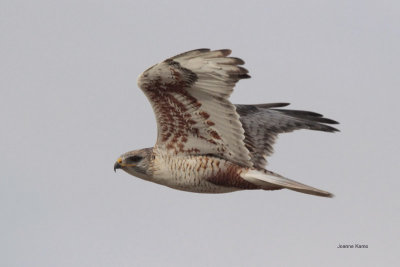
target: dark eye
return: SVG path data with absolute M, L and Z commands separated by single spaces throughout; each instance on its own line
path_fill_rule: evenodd
M 143 159 L 143 157 L 135 155 L 136 156 L 129 157 L 128 160 L 129 162 L 133 162 L 134 163 L 138 162 Z

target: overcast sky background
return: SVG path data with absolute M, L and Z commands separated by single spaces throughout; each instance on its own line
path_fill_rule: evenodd
M 0 266 L 317 266 L 398 266 L 400 211 L 399 191 L 399 164 L 400 12 L 399 1 L 195 1 L 30 1 L 2 0 L 0 4 L 0 149 L 1 174 L 0 185 Z M 285 176 L 334 193 L 336 198 L 326 199 L 286 190 L 273 192 L 251 191 L 217 195 L 186 193 L 144 181 L 122 172 L 113 173 L 113 164 L 120 154 L 133 149 L 153 146 L 156 138 L 156 125 L 150 105 L 136 84 L 136 77 L 151 65 L 178 53 L 202 47 L 215 49 L 232 48 L 233 56 L 243 58 L 252 78 L 239 83 L 231 99 L 235 103 L 291 102 L 291 108 L 315 111 L 340 122 L 340 133 L 332 134 L 304 130 L 280 136 L 268 168 Z M 337 249 L 338 244 L 367 244 L 369 249 Z

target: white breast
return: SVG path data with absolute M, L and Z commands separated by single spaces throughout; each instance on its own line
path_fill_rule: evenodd
M 216 185 L 207 181 L 207 178 L 214 176 L 221 168 L 225 168 L 228 163 L 224 160 L 207 156 L 184 156 L 182 155 L 172 156 L 163 152 L 157 153 L 153 162 L 153 176 L 151 181 L 160 184 L 176 189 L 186 191 L 204 193 L 222 193 L 235 191 L 239 190 L 237 188 L 225 187 Z

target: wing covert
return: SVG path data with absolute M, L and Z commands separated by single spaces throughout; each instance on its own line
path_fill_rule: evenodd
M 150 101 L 156 116 L 158 130 L 157 147 L 175 155 L 182 154 L 188 155 L 193 154 L 212 154 L 244 166 L 252 167 L 250 154 L 244 143 L 244 131 L 235 107 L 228 99 L 237 81 L 243 78 L 249 78 L 247 70 L 238 65 L 245 64 L 240 58 L 226 57 L 232 52 L 228 50 L 219 50 L 199 49 L 177 55 L 151 67 L 139 76 L 138 84 Z

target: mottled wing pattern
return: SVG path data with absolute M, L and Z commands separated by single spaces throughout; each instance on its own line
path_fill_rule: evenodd
M 272 104 L 248 105 L 236 105 L 236 111 L 240 116 L 240 120 L 245 131 L 245 144 L 249 151 L 250 151 L 251 159 L 255 168 L 264 168 L 267 163 L 266 157 L 271 155 L 273 152 L 273 146 L 278 134 L 289 132 L 300 129 L 308 129 L 329 132 L 339 131 L 338 130 L 326 124 L 337 124 L 337 122 L 330 119 L 325 118 L 320 114 L 307 111 L 277 109 L 289 105 L 288 103 L 274 103 Z
M 239 66 L 245 63 L 241 59 L 229 57 L 231 50 L 221 50 L 211 51 L 207 49 L 198 49 L 175 56 L 153 66 L 138 77 L 138 84 L 150 101 L 156 116 L 158 127 L 158 136 L 156 146 L 175 155 L 206 154 L 212 154 L 244 166 L 252 167 L 250 154 L 244 142 L 244 132 L 234 105 L 230 103 L 228 99 L 237 81 L 243 78 L 249 78 L 247 70 Z

